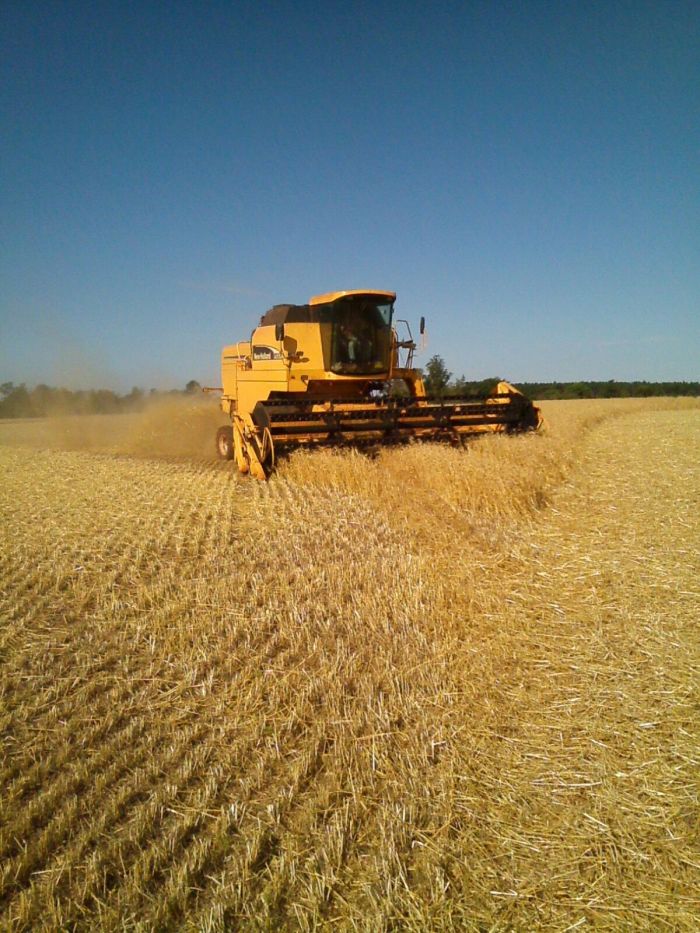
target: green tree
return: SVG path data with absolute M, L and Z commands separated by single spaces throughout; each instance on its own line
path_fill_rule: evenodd
M 496 387 L 502 380 L 500 376 L 496 377 L 486 377 L 474 385 L 474 394 L 482 398 L 486 398 Z
M 2 392 L 4 397 L 0 403 L 0 417 L 6 418 L 21 417 L 31 417 L 35 414 L 29 393 L 24 384 L 15 387 L 12 383 L 4 383 L 2 387 Z
M 145 393 L 141 388 L 134 386 L 129 394 L 123 397 L 123 402 L 125 409 L 130 411 L 142 409 L 145 397 Z
M 201 386 L 199 382 L 193 379 L 186 384 L 185 391 L 188 394 L 196 394 L 201 390 Z
M 438 355 L 434 355 L 427 363 L 424 376 L 424 381 L 427 392 L 431 395 L 442 397 L 449 384 L 452 374 L 447 369 L 443 359 Z

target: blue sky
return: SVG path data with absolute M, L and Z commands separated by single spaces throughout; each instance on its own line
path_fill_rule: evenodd
M 428 346 L 420 361 L 440 353 L 453 373 L 475 379 L 497 375 L 516 381 L 592 379 L 700 379 L 700 4 L 678 2 L 552 3 L 290 3 L 57 3 L 8 0 L 1 11 L 0 379 L 88 387 L 180 387 L 191 378 L 217 385 L 220 345 L 246 337 L 262 312 L 276 302 L 300 302 L 327 290 L 364 287 L 396 290 L 398 317 L 428 320 Z

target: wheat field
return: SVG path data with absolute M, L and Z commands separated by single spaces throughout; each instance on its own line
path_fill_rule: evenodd
M 356 452 L 300 451 L 283 460 L 269 484 L 255 483 L 212 459 L 215 407 L 176 400 L 138 415 L 0 424 L 1 727 L 0 923 L 4 929 L 367 930 L 696 930 L 700 921 L 698 714 L 700 695 L 700 406 L 696 400 L 552 402 L 543 406 L 549 429 L 542 436 L 488 437 L 463 448 L 417 444 L 368 456 Z

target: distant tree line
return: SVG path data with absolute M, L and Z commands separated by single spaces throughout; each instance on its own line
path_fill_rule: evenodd
M 623 381 L 609 380 L 562 383 L 520 383 L 516 386 L 529 397 L 543 400 L 552 399 L 603 398 L 630 397 L 687 396 L 700 396 L 700 382 L 691 382 L 677 381 L 671 382 Z
M 147 400 L 163 396 L 199 394 L 201 385 L 195 380 L 190 380 L 182 390 L 160 391 L 152 388 L 149 393 L 135 386 L 128 394 L 121 395 L 111 390 L 69 390 L 40 384 L 29 390 L 24 384 L 16 385 L 11 382 L 0 383 L 0 418 L 24 418 L 82 414 L 113 414 L 138 411 L 142 409 Z M 677 381 L 673 382 L 621 381 L 600 381 L 516 383 L 517 387 L 529 397 L 540 400 L 627 397 L 700 396 L 700 382 Z M 498 376 L 472 382 L 463 377 L 453 379 L 440 356 L 433 356 L 425 367 L 423 377 L 428 394 L 440 397 L 486 396 L 500 380 Z
M 169 392 L 161 392 L 152 388 L 148 394 L 142 388 L 134 387 L 129 393 L 121 395 L 109 390 L 80 390 L 74 391 L 40 384 L 29 390 L 24 384 L 16 385 L 11 382 L 0 383 L 0 418 L 24 418 L 82 414 L 113 414 L 138 411 L 142 409 L 147 399 L 164 395 L 183 394 L 194 394 L 200 391 L 200 384 L 194 380 L 190 380 L 184 390 L 173 390 Z
M 539 382 L 517 383 L 516 387 L 529 397 L 539 400 L 630 397 L 687 396 L 700 396 L 700 382 L 675 381 L 671 382 L 625 381 L 609 380 L 605 381 Z M 441 356 L 434 356 L 428 362 L 424 371 L 424 380 L 427 392 L 431 395 L 451 397 L 476 395 L 482 397 L 488 394 L 501 379 L 496 377 L 471 382 L 464 377 L 453 379 Z

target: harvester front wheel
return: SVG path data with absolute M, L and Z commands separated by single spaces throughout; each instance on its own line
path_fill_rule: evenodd
M 261 456 L 262 464 L 268 477 L 274 469 L 275 465 L 275 453 L 273 439 L 269 428 L 265 427 L 263 433 Z
M 216 448 L 219 459 L 226 460 L 232 460 L 234 456 L 234 449 L 233 430 L 231 426 L 223 426 L 218 429 L 216 437 Z

